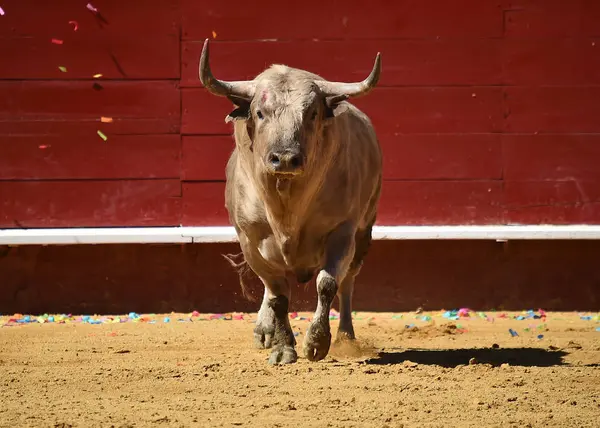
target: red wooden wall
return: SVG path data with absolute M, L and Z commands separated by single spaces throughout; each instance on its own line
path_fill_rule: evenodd
M 212 62 L 214 74 L 225 79 L 250 78 L 275 61 L 310 70 L 332 80 L 359 80 L 369 72 L 376 52 L 382 51 L 383 73 L 379 87 L 369 96 L 355 102 L 372 117 L 385 153 L 385 182 L 378 224 L 600 223 L 600 0 L 371 0 L 280 2 L 169 0 L 93 0 L 98 15 L 86 9 L 87 0 L 2 0 L 0 23 L 0 227 L 227 225 L 223 201 L 224 165 L 234 144 L 224 118 L 231 107 L 227 100 L 208 95 L 197 80 L 197 67 L 202 40 L 213 37 Z M 103 123 L 100 117 L 112 118 L 112 123 Z M 102 141 L 98 129 L 109 138 Z

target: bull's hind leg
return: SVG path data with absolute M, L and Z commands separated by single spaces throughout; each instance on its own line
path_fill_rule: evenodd
M 357 231 L 355 239 L 355 253 L 349 270 L 339 287 L 337 296 L 338 296 L 340 307 L 340 321 L 336 340 L 355 339 L 355 335 L 352 320 L 352 299 L 355 279 L 362 267 L 363 260 L 367 253 L 371 243 L 372 223 L 367 229 Z
M 343 224 L 329 235 L 327 242 L 325 265 L 317 277 L 317 287 L 318 301 L 313 321 L 309 327 L 304 342 L 304 354 L 306 358 L 312 361 L 322 360 L 328 354 L 331 342 L 331 336 L 329 318 L 329 313 L 333 299 L 338 291 L 338 285 L 344 281 L 354 254 L 355 245 L 354 232 L 350 224 Z

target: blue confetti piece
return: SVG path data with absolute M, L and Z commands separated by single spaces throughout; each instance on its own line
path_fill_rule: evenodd
M 582 321 L 583 320 L 588 320 L 586 321 L 592 320 L 592 316 L 588 316 L 590 315 L 586 316 L 581 316 Z
M 86 315 L 84 316 L 82 316 L 82 322 L 84 322 L 84 323 L 89 321 L 90 320 L 90 316 Z
M 509 332 L 513 338 L 514 337 L 519 336 L 517 332 L 515 330 L 511 329 L 509 329 Z
M 91 319 L 87 322 L 90 324 L 102 324 L 102 321 L 100 320 L 95 320 Z
M 163 321 L 164 323 L 168 323 L 170 322 L 170 318 L 169 317 L 165 317 Z
M 518 320 L 524 320 L 525 318 L 524 316 L 520 315 L 515 318 Z
M 48 322 L 52 322 L 50 323 L 54 322 L 55 318 L 54 320 L 54 316 L 49 316 L 48 318 Z
M 301 334 L 298 332 L 294 332 L 294 336 L 297 337 Z
M 596 330 L 598 332 L 600 332 L 600 327 L 597 327 Z
M 536 337 L 539 339 L 543 339 L 544 335 L 540 334 Z
M 140 318 L 140 315 L 134 312 L 130 312 L 128 315 L 129 318 L 134 319 Z

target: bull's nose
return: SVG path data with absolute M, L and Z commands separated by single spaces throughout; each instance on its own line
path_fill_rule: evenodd
M 300 171 L 303 167 L 304 159 L 301 153 L 280 153 L 272 152 L 268 157 L 268 162 L 273 171 L 279 173 L 296 173 Z

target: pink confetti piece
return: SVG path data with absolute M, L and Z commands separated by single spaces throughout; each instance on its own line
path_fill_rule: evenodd
M 41 145 L 40 144 L 39 149 L 43 149 L 42 150 L 50 147 L 50 145 Z
M 78 29 L 78 22 L 76 21 L 69 21 L 68 23 L 72 25 L 74 25 L 73 31 L 77 31 Z
M 53 39 L 55 38 L 51 39 L 51 43 L 59 45 L 62 45 L 64 43 L 63 40 L 57 39 Z
M 97 7 L 96 9 L 91 3 L 88 3 L 86 6 L 86 8 L 90 11 L 94 13 L 98 13 Z
M 1 6 L 0 9 L 0 16 L 4 16 L 5 14 L 5 12 L 2 8 Z

